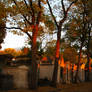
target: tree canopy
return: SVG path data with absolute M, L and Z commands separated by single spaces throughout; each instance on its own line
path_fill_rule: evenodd
M 2 47 L 1 44 L 2 43 L 3 43 L 6 33 L 5 27 L 6 25 L 6 20 L 5 22 L 6 15 L 6 11 L 5 6 L 0 0 L 0 49 Z

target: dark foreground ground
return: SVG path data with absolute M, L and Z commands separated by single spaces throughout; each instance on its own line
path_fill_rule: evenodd
M 86 83 L 72 84 L 61 84 L 56 88 L 54 88 L 50 86 L 40 86 L 38 89 L 34 90 L 22 89 L 12 90 L 4 91 L 0 91 L 1 92 L 92 92 L 92 82 L 84 82 Z

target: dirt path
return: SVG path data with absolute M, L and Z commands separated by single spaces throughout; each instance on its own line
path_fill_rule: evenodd
M 62 91 L 60 92 L 92 92 L 92 82 L 88 83 L 83 83 L 71 85 L 69 85 L 62 87 Z
M 85 82 L 87 83 L 73 84 L 66 84 L 68 85 L 64 84 L 62 86 L 62 84 L 57 87 L 59 88 L 55 88 L 48 86 L 42 87 L 37 88 L 39 89 L 33 90 L 28 90 L 24 89 L 12 90 L 4 91 L 0 91 L 1 92 L 92 92 L 92 82 Z

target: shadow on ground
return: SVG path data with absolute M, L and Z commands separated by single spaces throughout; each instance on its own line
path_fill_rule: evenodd
M 92 82 L 88 82 L 76 84 L 60 84 L 56 87 L 58 88 L 55 88 L 50 86 L 50 81 L 46 80 L 42 81 L 44 80 L 40 80 L 38 89 L 34 90 L 24 89 L 10 90 L 4 91 L 5 90 L 1 91 L 0 92 L 92 92 Z

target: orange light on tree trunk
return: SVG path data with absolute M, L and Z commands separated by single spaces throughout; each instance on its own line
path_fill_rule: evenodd
M 59 58 L 60 46 L 60 42 L 61 41 L 57 40 L 56 49 L 56 58 Z
M 33 44 L 36 44 L 37 37 L 38 31 L 38 25 L 36 25 L 35 28 L 35 30 L 33 30 Z

